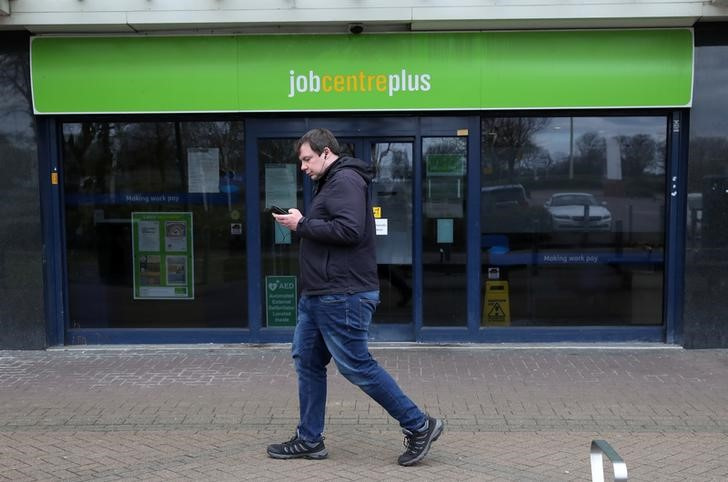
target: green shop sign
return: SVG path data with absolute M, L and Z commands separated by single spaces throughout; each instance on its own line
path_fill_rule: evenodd
M 132 227 L 133 275 L 133 299 L 194 299 L 194 267 L 192 229 L 192 212 L 133 212 L 131 217 Z
M 330 111 L 512 109 L 654 107 L 683 107 L 691 105 L 692 89 L 693 39 L 692 29 L 651 29 L 637 30 L 542 31 L 347 35 L 295 35 L 148 37 L 32 37 L 31 61 L 34 108 L 38 114 L 68 113 Z

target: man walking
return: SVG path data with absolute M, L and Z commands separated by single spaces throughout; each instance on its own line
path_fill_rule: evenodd
M 443 421 L 425 414 L 405 395 L 395 381 L 372 357 L 368 350 L 368 328 L 379 300 L 379 291 L 375 246 L 375 225 L 367 188 L 374 174 L 371 165 L 359 159 L 339 156 L 341 148 L 330 130 L 318 128 L 307 132 L 295 145 L 303 172 L 316 182 L 313 200 L 306 216 L 293 207 L 284 215 L 272 214 L 279 224 L 297 232 L 300 238 L 300 273 L 301 295 L 298 306 L 298 322 L 295 330 L 292 352 L 298 378 L 300 418 L 296 433 L 290 441 L 270 445 L 267 450 L 270 457 L 283 459 L 298 458 L 321 459 L 328 455 L 323 439 L 327 382 L 326 367 L 332 357 L 343 377 L 358 386 L 399 422 L 405 435 L 405 451 L 398 459 L 399 465 L 413 465 L 420 461 L 443 431 Z

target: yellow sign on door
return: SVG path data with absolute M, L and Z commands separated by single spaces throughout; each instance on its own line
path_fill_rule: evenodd
M 488 280 L 486 283 L 482 320 L 481 324 L 484 326 L 510 326 L 509 292 L 508 281 L 494 280 Z

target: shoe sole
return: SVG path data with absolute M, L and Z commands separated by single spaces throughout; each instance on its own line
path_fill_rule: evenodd
M 426 456 L 429 451 L 431 444 L 437 440 L 443 432 L 444 428 L 444 422 L 438 419 L 436 422 L 436 426 L 433 432 L 432 437 L 425 447 L 421 454 L 416 458 L 409 461 L 405 463 L 400 463 L 400 465 L 405 466 L 410 466 L 415 464 L 422 460 Z
M 319 460 L 324 459 L 328 457 L 328 452 L 327 448 L 317 452 L 305 454 L 290 454 L 292 455 L 284 454 L 278 454 L 272 453 L 268 451 L 267 453 L 271 458 L 278 459 L 289 459 L 302 458 L 315 460 Z

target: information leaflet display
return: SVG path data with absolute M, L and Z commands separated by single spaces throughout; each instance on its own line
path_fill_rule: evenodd
M 194 299 L 194 270 L 192 225 L 192 212 L 132 212 L 133 287 L 133 299 Z

